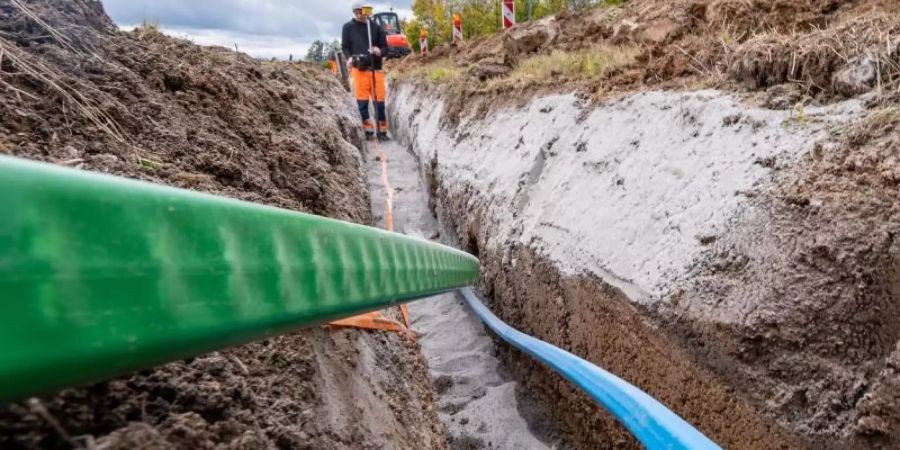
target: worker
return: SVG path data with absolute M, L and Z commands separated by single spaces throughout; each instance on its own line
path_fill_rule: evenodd
M 382 54 L 387 51 L 387 36 L 375 20 L 369 22 L 372 7 L 364 2 L 354 2 L 352 9 L 354 18 L 344 25 L 342 32 L 342 50 L 348 61 L 353 81 L 354 91 L 366 135 L 370 139 L 377 136 L 378 140 L 388 140 L 388 126 L 385 107 L 386 94 L 385 77 Z M 370 116 L 369 105 L 370 99 L 374 99 L 377 121 L 377 127 Z
M 328 64 L 329 68 L 333 74 L 337 75 L 338 73 L 338 64 L 336 58 L 336 56 L 334 52 L 330 52 L 329 55 L 328 60 Z

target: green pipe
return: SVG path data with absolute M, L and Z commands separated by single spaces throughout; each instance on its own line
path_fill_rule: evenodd
M 433 243 L 354 224 L 194 192 L 0 156 L 0 386 L 0 403 L 108 378 L 144 368 L 428 296 L 471 284 L 479 275 L 479 261 L 463 252 Z

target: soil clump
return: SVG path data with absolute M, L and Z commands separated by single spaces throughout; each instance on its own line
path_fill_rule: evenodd
M 334 76 L 312 65 L 262 62 L 224 48 L 202 47 L 164 35 L 151 25 L 121 33 L 103 11 L 100 2 L 89 0 L 31 0 L 0 3 L 0 153 L 118 175 L 366 224 L 372 223 L 360 130 L 354 106 Z M 119 449 L 331 448 L 398 449 L 447 448 L 434 409 L 427 368 L 416 344 L 400 335 L 320 328 L 303 331 L 167 365 L 98 384 L 0 407 L 0 449 L 55 449 L 78 448 Z
M 457 122 L 460 114 L 481 116 L 504 106 L 523 106 L 529 99 L 546 94 L 578 91 L 598 101 L 638 90 L 714 88 L 741 93 L 789 86 L 799 93 L 783 108 L 838 101 L 867 92 L 893 92 L 900 86 L 900 4 L 894 0 L 805 0 L 801 1 L 729 0 L 680 0 L 672 1 L 634 1 L 615 6 L 570 12 L 517 26 L 506 32 L 440 47 L 425 56 L 415 55 L 394 66 L 401 79 L 406 73 L 423 84 L 444 91 L 451 102 L 448 117 Z M 618 61 L 608 70 L 597 70 L 597 65 L 609 64 L 601 60 L 585 64 L 581 55 L 618 50 L 630 52 L 636 48 L 638 54 L 626 65 Z M 543 74 L 514 77 L 525 61 L 554 54 L 574 55 L 549 61 L 557 66 Z M 456 75 L 451 77 L 423 77 L 420 68 L 431 64 L 450 65 Z M 566 70 L 564 65 L 577 65 L 579 70 Z

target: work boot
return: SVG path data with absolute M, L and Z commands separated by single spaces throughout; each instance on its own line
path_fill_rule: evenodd
M 379 132 L 377 135 L 377 139 L 381 142 L 385 142 L 391 140 L 386 132 Z
M 368 133 L 368 132 L 364 135 L 366 136 L 366 140 L 372 142 L 370 141 L 375 141 L 376 137 L 374 133 Z

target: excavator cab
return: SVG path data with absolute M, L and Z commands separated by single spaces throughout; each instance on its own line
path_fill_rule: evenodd
M 380 25 L 387 35 L 388 50 L 385 58 L 401 58 L 411 53 L 412 49 L 401 27 L 399 17 L 395 12 L 383 12 L 372 15 L 374 21 Z

